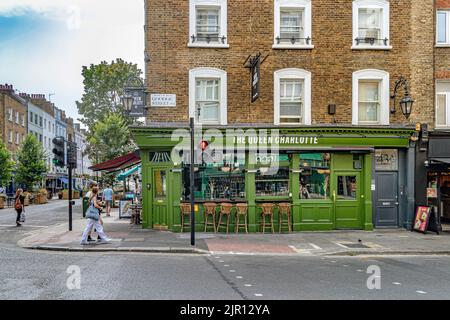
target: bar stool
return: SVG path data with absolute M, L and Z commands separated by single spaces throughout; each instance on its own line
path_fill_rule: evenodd
M 226 228 L 226 232 L 228 235 L 229 231 L 229 225 L 231 213 L 231 211 L 233 207 L 233 205 L 229 203 L 221 203 L 220 208 L 220 215 L 218 224 L 217 229 L 217 231 L 220 231 L 220 227 L 222 226 L 225 227 L 225 224 L 222 225 L 222 217 L 225 216 L 227 217 Z
M 191 209 L 191 205 L 187 203 L 182 203 L 180 204 L 181 214 L 181 232 L 184 232 L 184 227 L 190 227 L 190 221 Z M 184 217 L 187 215 L 189 218 L 189 219 L 188 223 L 185 223 Z
M 282 228 L 282 227 L 287 225 L 289 233 L 290 232 L 292 231 L 291 220 L 291 204 L 289 203 L 281 203 L 278 205 L 279 227 L 279 231 L 281 234 Z M 287 221 L 285 220 L 283 220 L 283 216 L 287 215 Z
M 244 227 L 247 234 L 248 232 L 247 218 L 248 216 L 248 204 L 246 203 L 239 203 L 237 204 L 236 205 L 236 216 L 235 229 L 236 233 L 238 233 L 240 227 Z M 244 223 L 240 223 L 241 218 L 239 217 L 243 216 L 244 218 Z
M 212 226 L 214 228 L 214 232 L 217 232 L 216 225 L 216 203 L 208 202 L 210 203 L 204 203 L 204 207 L 205 223 L 205 232 L 207 232 L 207 228 L 208 226 Z M 212 216 L 212 222 L 208 222 L 208 217 L 211 216 Z
M 262 222 L 261 220 L 262 228 L 262 232 L 265 233 L 265 229 L 268 227 L 270 227 L 272 231 L 273 234 L 274 232 L 273 215 L 275 204 L 271 203 L 264 203 L 261 205 L 262 211 Z M 269 224 L 271 225 L 266 226 L 266 219 L 267 215 L 270 219 L 269 220 Z

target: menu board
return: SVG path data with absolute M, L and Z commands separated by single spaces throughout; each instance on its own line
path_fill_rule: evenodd
M 414 230 L 417 231 L 425 233 L 427 230 L 430 218 L 431 208 L 426 206 L 419 206 L 418 208 L 417 206 L 415 221 L 414 226 Z

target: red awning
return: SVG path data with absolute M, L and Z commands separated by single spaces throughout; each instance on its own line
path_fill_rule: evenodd
M 141 159 L 138 151 L 132 153 L 101 163 L 100 163 L 89 168 L 90 169 L 94 171 L 104 171 L 111 172 L 120 170 L 125 169 L 141 162 Z

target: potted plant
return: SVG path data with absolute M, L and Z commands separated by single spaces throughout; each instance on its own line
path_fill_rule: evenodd
M 63 199 L 63 191 L 59 191 L 58 194 L 58 198 L 59 200 Z

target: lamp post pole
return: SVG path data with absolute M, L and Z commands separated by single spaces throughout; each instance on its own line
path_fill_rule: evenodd
M 191 141 L 190 150 L 190 189 L 191 211 L 191 245 L 195 247 L 195 207 L 194 186 L 194 142 L 195 134 L 194 129 L 195 131 L 194 122 L 194 118 L 190 118 L 190 137 Z

